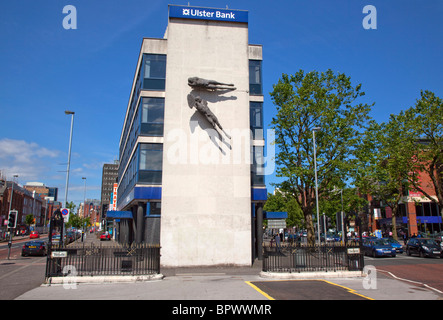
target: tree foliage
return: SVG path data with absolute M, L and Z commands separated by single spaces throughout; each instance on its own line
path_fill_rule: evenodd
M 275 194 L 268 194 L 267 200 L 263 210 L 273 212 L 288 212 L 288 217 L 286 220 L 286 224 L 288 227 L 292 227 L 301 225 L 301 222 L 303 218 L 303 213 L 298 203 L 293 197 L 289 197 L 282 193 L 278 190 L 276 190 Z
M 318 185 L 318 194 L 320 198 L 336 186 L 343 186 L 346 178 L 354 168 L 351 159 L 359 143 L 362 131 L 369 118 L 370 105 L 356 102 L 358 98 L 364 95 L 360 84 L 354 87 L 351 83 L 350 77 L 340 73 L 334 73 L 331 69 L 321 73 L 316 71 L 307 73 L 301 70 L 293 75 L 283 74 L 271 93 L 271 97 L 277 109 L 277 115 L 273 118 L 271 126 L 275 131 L 276 138 L 275 142 L 279 149 L 276 155 L 277 176 L 285 178 L 283 182 L 276 185 L 284 193 L 291 196 L 298 204 L 302 210 L 307 227 L 308 235 L 308 241 L 311 245 L 315 241 L 312 215 L 315 210 L 315 177 L 314 162 L 313 129 L 317 127 L 321 128 L 316 134 Z

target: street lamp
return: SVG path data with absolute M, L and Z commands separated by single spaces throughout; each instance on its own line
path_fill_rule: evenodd
M 315 177 L 315 181 L 316 201 L 317 221 L 317 229 L 319 245 L 321 243 L 320 236 L 320 232 L 319 221 L 320 223 L 319 215 L 319 211 L 318 192 L 318 185 L 317 174 L 316 155 L 316 149 L 315 136 L 315 132 L 320 130 L 322 128 L 318 127 L 314 127 L 312 130 L 313 137 L 314 157 L 314 163 Z
M 82 180 L 84 180 L 84 195 L 83 210 L 83 217 L 85 217 L 85 205 L 86 189 L 86 177 L 82 177 Z
M 12 227 L 9 231 L 9 235 L 8 250 L 8 254 L 7 259 L 10 260 L 10 253 L 12 245 L 12 236 L 13 232 Z M 8 217 L 10 213 L 12 208 L 13 193 L 14 181 L 12 181 L 11 188 L 11 194 L 10 199 Z M 16 174 L 12 176 L 14 177 L 12 178 L 16 178 L 19 176 Z M 16 218 L 17 221 L 18 217 L 18 215 Z
M 67 115 L 71 115 L 71 125 L 70 130 L 69 149 L 68 154 L 67 173 L 66 177 L 65 196 L 65 207 L 69 206 L 68 205 L 68 199 L 67 201 L 68 194 L 69 174 L 70 168 L 71 150 L 72 142 L 73 128 L 74 116 L 75 112 L 66 110 L 65 113 Z

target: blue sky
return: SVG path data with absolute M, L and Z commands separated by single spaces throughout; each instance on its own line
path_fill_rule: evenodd
M 167 4 L 187 5 L 188 1 L 138 0 L 77 1 L 73 0 L 17 0 L 0 2 L 0 171 L 9 178 L 19 173 L 18 183 L 37 181 L 59 188 L 59 200 L 64 201 L 65 180 L 70 124 L 70 116 L 64 115 L 64 109 L 75 111 L 69 191 L 68 200 L 79 204 L 83 199 L 84 183 L 81 177 L 87 177 L 86 197 L 100 199 L 102 165 L 118 158 L 118 145 L 141 43 L 143 37 L 162 38 L 167 24 Z M 282 73 L 296 73 L 298 69 L 324 71 L 330 68 L 350 76 L 354 84 L 362 83 L 366 95 L 361 102 L 376 103 L 370 115 L 377 121 L 386 121 L 390 115 L 413 105 L 422 89 L 431 90 L 443 98 L 443 2 L 439 0 L 366 0 L 311 1 L 293 0 L 265 0 L 205 1 L 189 1 L 191 5 L 249 10 L 249 43 L 262 44 L 264 50 L 263 75 L 265 98 L 265 127 L 269 126 L 275 111 L 268 94 Z M 366 15 L 361 12 L 367 4 L 377 8 L 377 30 L 365 30 L 361 22 Z M 77 30 L 64 30 L 62 23 L 65 16 L 62 11 L 67 4 L 77 8 Z M 275 177 L 269 176 L 266 183 L 275 182 Z

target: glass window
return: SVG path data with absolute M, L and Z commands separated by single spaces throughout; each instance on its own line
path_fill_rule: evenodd
M 251 155 L 251 159 L 253 159 L 253 163 L 251 166 L 251 181 L 252 185 L 263 185 L 265 184 L 264 175 L 264 147 L 254 146 L 252 148 L 253 154 Z
M 166 55 L 150 54 L 144 54 L 144 70 L 143 75 L 144 73 L 143 89 L 160 90 L 165 90 L 166 61 Z
M 416 204 L 415 206 L 416 210 L 416 216 L 423 216 L 423 208 L 421 202 L 420 204 Z
M 141 144 L 140 147 L 139 168 L 138 177 L 138 182 L 141 182 L 153 184 L 161 184 L 162 178 L 162 166 L 163 148 L 163 144 Z
M 142 101 L 141 129 L 140 133 L 145 135 L 156 136 L 163 136 L 164 120 L 164 98 L 143 98 Z
M 259 60 L 249 60 L 249 72 L 250 94 L 253 95 L 261 95 L 262 93 L 262 76 L 261 72 L 262 66 L 261 68 L 262 62 Z
M 161 215 L 161 202 L 151 202 L 150 205 L 150 211 L 149 215 Z
M 250 102 L 250 128 L 252 132 L 253 139 L 256 140 L 262 140 L 263 138 L 263 110 L 262 103 L 258 102 Z

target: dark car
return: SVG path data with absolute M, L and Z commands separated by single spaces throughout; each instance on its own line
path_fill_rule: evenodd
M 407 244 L 406 248 L 406 252 L 409 256 L 412 254 L 417 254 L 422 257 L 440 257 L 442 251 L 440 246 L 434 240 L 426 238 L 411 238 Z
M 35 255 L 46 255 L 47 253 L 47 247 L 45 242 L 40 240 L 33 240 L 35 241 L 30 241 L 25 243 L 22 248 L 22 252 L 21 254 L 22 256 Z

